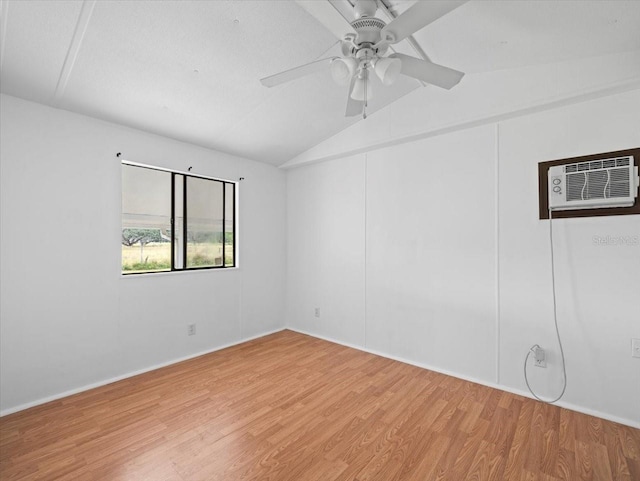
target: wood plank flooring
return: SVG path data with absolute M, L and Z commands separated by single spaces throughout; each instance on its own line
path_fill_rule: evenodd
M 499 480 L 528 481 L 584 480 L 589 481 L 640 481 L 640 430 L 602 420 L 288 331 L 283 332 L 0 418 L 0 480 L 86 480 L 221 481 L 250 480 L 279 481 L 426 481 Z

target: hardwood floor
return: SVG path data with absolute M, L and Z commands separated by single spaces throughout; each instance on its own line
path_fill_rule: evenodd
M 640 481 L 640 430 L 609 422 L 288 331 L 283 332 L 0 418 L 0 480 L 84 480 L 223 481 L 246 480 L 296 481 L 487 480 L 550 481 L 561 480 Z

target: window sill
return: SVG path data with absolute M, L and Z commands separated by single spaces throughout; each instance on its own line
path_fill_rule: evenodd
M 189 270 L 171 271 L 152 272 L 142 273 L 120 274 L 120 279 L 137 278 L 162 277 L 189 274 L 200 274 L 214 272 L 219 272 L 236 271 L 240 269 L 238 266 L 233 267 L 221 268 L 205 268 Z

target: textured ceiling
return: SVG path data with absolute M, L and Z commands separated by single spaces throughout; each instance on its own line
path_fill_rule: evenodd
M 548 0 L 526 1 L 483 0 L 469 2 L 432 25 L 416 33 L 414 37 L 425 49 L 435 62 L 444 62 L 469 74 L 551 63 L 581 58 L 598 56 L 640 49 L 640 0 L 617 1 L 611 0 Z M 390 0 L 398 5 L 397 12 L 401 13 L 413 3 L 399 0 Z
M 2 0 L 1 91 L 12 95 L 276 165 L 280 165 L 362 119 L 343 117 L 348 88 L 336 86 L 327 71 L 270 89 L 262 86 L 258 79 L 326 56 L 339 55 L 335 31 L 292 0 L 136 1 L 114 1 Z M 433 61 L 473 74 L 488 71 L 640 49 L 640 2 L 471 1 L 414 35 L 417 42 Z M 377 86 L 370 111 L 374 112 L 414 89 L 421 88 L 419 82 L 404 77 L 392 87 Z M 394 14 L 404 12 L 414 1 L 384 0 Z

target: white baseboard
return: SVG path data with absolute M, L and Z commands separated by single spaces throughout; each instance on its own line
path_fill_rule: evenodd
M 528 392 L 502 385 L 497 384 L 426 364 L 417 362 L 388 354 L 299 329 L 290 327 L 286 327 L 266 332 L 207 350 L 188 355 L 111 378 L 82 386 L 77 388 L 49 396 L 0 411 L 0 417 L 4 416 L 92 389 L 171 365 L 240 344 L 285 330 L 289 330 L 365 352 L 443 374 L 529 398 L 534 399 Z M 594 410 L 570 403 L 557 401 L 556 405 L 567 409 L 640 429 L 640 422 L 635 421 Z
M 63 398 L 89 390 L 152 371 L 174 364 L 224 349 L 285 330 L 287 328 L 281 328 L 263 333 L 209 349 L 171 360 L 104 380 L 89 384 L 49 396 L 0 411 L 0 417 L 15 413 L 30 408 Z
M 288 327 L 285 329 L 295 332 L 324 340 L 358 350 L 411 365 L 468 381 L 536 400 L 528 392 L 468 376 L 455 372 L 422 363 L 417 362 L 374 350 L 344 342 L 331 338 L 302 330 L 297 328 Z M 572 403 L 562 402 L 556 402 L 554 405 L 573 411 L 593 416 L 635 428 L 640 429 L 640 422 L 624 418 L 583 407 Z

